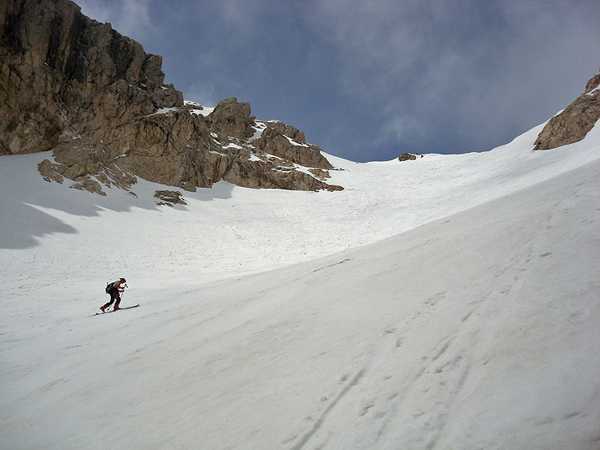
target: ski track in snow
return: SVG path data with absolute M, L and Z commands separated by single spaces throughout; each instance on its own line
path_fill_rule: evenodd
M 334 172 L 333 182 L 347 187 L 340 193 L 256 191 L 225 185 L 187 195 L 189 208 L 156 208 L 150 198 L 159 185 L 141 181 L 135 189 L 138 198 L 116 191 L 103 198 L 41 181 L 34 164 L 45 155 L 1 157 L 0 183 L 9 194 L 0 199 L 2 236 L 0 258 L 4 311 L 0 324 L 0 448 L 29 449 L 306 449 L 600 449 L 600 307 L 598 303 L 600 263 L 600 133 L 597 126 L 583 142 L 547 152 L 530 152 L 540 127 L 489 153 L 448 156 L 429 155 L 418 161 L 359 164 L 331 158 L 343 171 Z M 132 289 L 124 295 L 122 306 L 142 304 L 129 312 L 89 317 L 102 302 L 104 282 L 124 274 Z

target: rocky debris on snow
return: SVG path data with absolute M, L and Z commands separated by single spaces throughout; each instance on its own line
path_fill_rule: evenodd
M 187 205 L 187 203 L 184 199 L 182 193 L 178 191 L 164 190 L 156 190 L 154 196 L 158 200 L 157 205 L 164 205 L 172 207 L 176 205 Z
M 240 103 L 233 97 L 224 100 L 211 109 L 193 102 L 184 102 L 182 94 L 171 85 L 165 84 L 161 57 L 145 53 L 141 45 L 113 30 L 109 24 L 101 24 L 83 15 L 77 5 L 67 0 L 11 0 L 0 5 L 0 109 L 0 154 L 16 154 L 53 150 L 53 161 L 47 159 L 39 165 L 41 175 L 48 181 L 74 180 L 79 188 L 98 192 L 95 182 L 129 189 L 138 177 L 187 190 L 211 186 L 222 179 L 244 187 L 313 190 L 338 190 L 342 188 L 324 183 L 325 176 L 313 177 L 310 169 L 328 170 L 332 167 L 317 146 L 306 143 L 304 133 L 284 123 L 255 121 L 249 103 Z M 285 164 L 292 170 L 279 170 Z
M 593 127 L 600 118 L 600 72 L 588 81 L 583 93 L 578 97 L 561 112 L 552 118 L 545 126 L 538 136 L 534 144 L 534 150 L 545 150 L 555 148 L 582 140 Z

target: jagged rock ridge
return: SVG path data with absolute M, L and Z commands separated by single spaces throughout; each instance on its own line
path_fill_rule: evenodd
M 61 182 L 66 178 L 76 181 L 74 187 L 102 193 L 102 185 L 115 185 L 126 188 L 136 181 L 135 176 L 189 190 L 210 186 L 221 179 L 245 187 L 314 190 L 338 190 L 343 188 L 325 183 L 331 165 L 316 146 L 307 143 L 302 132 L 284 123 L 257 121 L 251 114 L 250 105 L 230 98 L 209 109 L 183 100 L 183 95 L 170 84 L 165 84 L 161 57 L 145 53 L 141 45 L 113 30 L 109 24 L 101 24 L 83 15 L 77 5 L 67 0 L 8 0 L 0 4 L 0 116 L 0 154 L 16 154 L 53 150 L 54 161 L 46 160 L 38 167 L 46 180 Z
M 546 150 L 577 142 L 584 138 L 600 118 L 600 72 L 588 81 L 583 93 L 563 110 L 549 121 L 538 136 L 533 147 L 537 150 Z

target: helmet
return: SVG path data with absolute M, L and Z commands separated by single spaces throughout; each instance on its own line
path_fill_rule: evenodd
M 120 279 L 121 282 L 126 282 L 126 279 L 122 277 Z

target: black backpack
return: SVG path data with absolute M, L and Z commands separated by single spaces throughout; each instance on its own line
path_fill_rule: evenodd
M 114 282 L 110 282 L 106 285 L 105 292 L 108 294 L 110 294 L 113 289 Z

